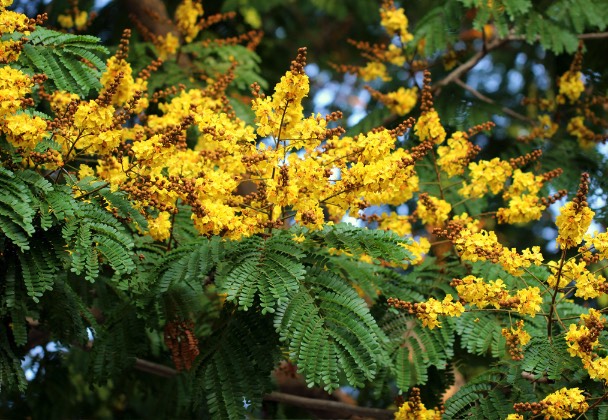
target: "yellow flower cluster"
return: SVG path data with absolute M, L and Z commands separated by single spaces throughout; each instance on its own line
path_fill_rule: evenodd
M 432 409 L 428 409 L 421 403 L 415 407 L 411 402 L 407 401 L 402 404 L 397 412 L 395 412 L 394 420 L 441 420 L 442 416 L 441 411 Z
M 416 211 L 423 223 L 432 226 L 441 226 L 449 217 L 452 207 L 448 202 L 432 196 L 428 196 L 425 200 L 419 200 Z M 430 202 L 428 208 L 425 203 L 426 199 Z
M 586 243 L 594 248 L 597 253 L 599 260 L 608 259 L 608 232 L 601 233 L 595 233 L 593 236 L 589 235 L 585 235 L 584 238 Z
M 114 122 L 114 107 L 110 105 L 108 107 L 99 105 L 95 100 L 81 102 L 73 117 L 73 124 L 64 128 L 62 131 L 55 134 L 55 139 L 61 146 L 66 158 L 72 151 L 79 150 L 91 154 L 106 154 L 118 146 L 122 139 L 122 134 L 120 128 L 116 128 Z
M 473 162 L 468 165 L 471 179 L 469 183 L 463 181 L 463 187 L 459 190 L 459 194 L 467 198 L 480 198 L 490 190 L 494 195 L 502 190 L 506 181 L 514 171 L 509 163 L 498 158 L 494 158 L 490 161 L 484 160 L 477 162 Z
M 501 307 L 500 302 L 508 299 L 509 293 L 503 280 L 499 279 L 486 282 L 483 279 L 470 275 L 463 278 L 456 287 L 459 297 L 466 302 L 479 308 L 484 308 L 491 305 L 498 309 Z
M 57 20 L 59 24 L 62 28 L 69 29 L 73 28 L 77 30 L 81 30 L 85 28 L 87 24 L 88 18 L 88 13 L 85 11 L 80 11 L 77 15 L 68 14 L 62 14 L 58 15 Z
M 455 131 L 447 141 L 447 145 L 438 147 L 437 152 L 438 156 L 437 163 L 441 169 L 447 173 L 451 177 L 463 174 L 465 170 L 467 162 L 467 157 L 471 151 L 473 145 L 468 141 L 468 137 L 465 132 L 459 131 Z
M 384 2 L 380 10 L 381 24 L 390 36 L 397 35 L 400 37 L 401 42 L 405 44 L 413 39 L 413 35 L 408 32 L 408 20 L 405 14 L 404 9 L 400 8 L 397 9 L 392 2 Z
M 5 6 L 0 6 L 0 34 L 10 34 L 16 32 L 21 32 L 25 34 L 25 35 L 29 35 L 29 18 L 24 14 L 13 11 L 5 10 L 13 2 L 11 1 Z
M 176 53 L 180 45 L 179 38 L 169 31 L 165 36 L 160 35 L 156 38 L 154 43 L 158 53 L 159 59 L 166 60 L 170 56 Z
M 155 218 L 148 218 L 148 230 L 151 237 L 155 240 L 159 241 L 163 241 L 169 238 L 171 233 L 171 224 L 170 215 L 167 211 L 163 211 Z
M 576 102 L 580 97 L 585 88 L 582 78 L 582 75 L 580 71 L 575 72 L 569 71 L 561 76 L 559 80 L 559 94 L 562 98 L 558 97 L 558 102 L 564 103 L 563 96 L 567 97 L 571 103 Z
M 512 182 L 508 189 L 503 194 L 503 198 L 508 201 L 508 207 L 504 208 L 500 208 L 497 212 L 497 217 L 500 223 L 508 223 L 512 224 L 519 223 L 526 223 L 531 221 L 540 219 L 546 206 L 542 204 L 537 194 L 540 190 L 543 184 L 543 178 L 530 172 L 524 172 L 517 168 L 513 173 Z
M 385 64 L 381 62 L 377 61 L 369 61 L 366 66 L 358 69 L 358 73 L 361 78 L 365 81 L 370 81 L 379 78 L 383 81 L 390 81 L 391 79 L 389 75 Z
M 416 87 L 407 89 L 401 86 L 397 91 L 391 92 L 384 95 L 385 99 L 384 101 L 391 111 L 398 115 L 403 116 L 409 114 L 416 104 L 417 100 L 417 94 L 418 90 Z
M 421 320 L 424 326 L 433 329 L 437 327 L 441 328 L 441 323 L 438 319 L 439 315 L 455 317 L 459 317 L 464 313 L 465 309 L 463 305 L 459 302 L 453 302 L 453 298 L 452 295 L 446 295 L 443 301 L 439 301 L 433 298 L 428 299 L 426 302 L 420 304 L 420 307 L 424 309 L 417 313 L 417 317 Z
M 556 219 L 556 224 L 558 228 L 557 244 L 563 249 L 567 249 L 575 246 L 581 243 L 586 232 L 591 224 L 593 217 L 595 213 L 585 205 L 577 206 L 572 200 L 560 208 L 560 213 Z
M 394 232 L 400 236 L 404 236 L 412 233 L 412 227 L 410 221 L 410 216 L 406 215 L 399 215 L 396 213 L 392 213 L 388 215 L 385 213 L 383 213 L 379 222 L 378 228 L 384 230 L 390 230 Z
M 501 265 L 505 270 L 514 275 L 522 275 L 523 269 L 533 265 L 540 265 L 543 260 L 542 255 L 538 246 L 523 250 L 520 255 L 515 249 L 505 248 L 499 243 L 495 233 L 491 231 L 480 230 L 479 232 L 474 232 L 466 228 L 460 231 L 458 235 L 452 241 L 457 251 L 463 260 L 473 261 L 474 262 L 480 260 L 484 261 L 488 259 Z
M 415 132 L 421 141 L 432 139 L 435 144 L 440 144 L 445 140 L 446 132 L 441 123 L 437 112 L 433 109 L 422 114 L 418 120 L 414 127 Z
M 524 329 L 524 321 L 520 320 L 516 322 L 515 327 L 505 328 L 501 329 L 501 334 L 505 337 L 508 343 L 517 343 L 517 348 L 512 350 L 519 352 L 523 349 L 521 348 L 526 345 L 530 342 L 531 338 L 530 334 Z
M 559 420 L 572 418 L 587 411 L 589 407 L 582 390 L 578 388 L 571 388 L 569 389 L 565 387 L 551 394 L 548 395 L 540 402 L 545 404 L 545 407 L 542 411 L 546 419 L 554 419 Z
M 576 281 L 576 291 L 575 296 L 585 299 L 595 298 L 603 294 L 606 289 L 606 280 L 603 276 L 594 274 L 587 270 L 586 265 L 584 261 L 577 263 L 574 258 L 567 261 L 563 266 L 561 271 L 561 275 L 558 287 L 561 288 L 565 287 L 572 281 Z M 557 281 L 556 276 L 558 272 L 558 262 L 552 261 L 548 263 L 553 274 L 547 278 L 548 284 L 554 289 Z
M 147 82 L 141 78 L 133 79 L 131 66 L 124 59 L 113 56 L 107 60 L 107 68 L 100 80 L 102 87 L 100 94 L 104 94 L 121 73 L 122 75 L 120 81 L 112 98 L 112 104 L 116 106 L 123 106 L 133 99 L 136 92 L 145 93 L 147 89 Z M 140 99 L 135 106 L 135 111 L 140 112 L 148 106 L 148 99 Z
M 579 145 L 583 148 L 590 148 L 596 144 L 593 140 L 595 136 L 594 132 L 590 129 L 584 125 L 585 119 L 583 116 L 578 116 L 570 119 L 566 128 L 567 132 L 577 138 Z
M 417 239 L 410 237 L 410 243 L 400 243 L 400 245 L 409 251 L 413 254 L 412 259 L 407 263 L 410 265 L 414 265 L 422 263 L 425 255 L 430 251 L 431 245 L 429 241 L 426 237 L 421 237 Z
M 503 280 L 499 279 L 486 282 L 483 279 L 470 275 L 457 282 L 456 289 L 460 298 L 464 301 L 479 308 L 484 308 L 488 306 L 492 306 L 496 309 L 506 306 L 521 314 L 529 315 L 533 317 L 541 310 L 542 298 L 539 287 L 529 287 L 518 290 L 514 296 L 510 295 Z M 511 306 L 513 301 L 515 306 Z
M 199 19 L 204 13 L 202 4 L 196 0 L 183 0 L 178 6 L 175 11 L 174 18 L 176 21 L 176 26 L 184 38 L 187 43 L 191 42 L 198 34 L 200 30 L 198 23 Z

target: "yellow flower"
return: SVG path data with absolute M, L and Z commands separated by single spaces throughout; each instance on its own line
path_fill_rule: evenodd
M 399 35 L 402 43 L 410 42 L 413 39 L 413 35 L 408 32 L 408 20 L 403 9 L 401 8 L 397 9 L 392 5 L 385 3 L 380 10 L 381 20 L 381 24 L 390 36 Z
M 414 129 L 417 136 L 419 137 L 420 141 L 424 141 L 431 138 L 436 144 L 441 144 L 445 140 L 446 132 L 441 123 L 437 112 L 433 109 L 422 114 L 415 125 Z
M 183 0 L 176 9 L 174 17 L 178 28 L 180 32 L 183 36 L 186 42 L 191 42 L 197 35 L 200 30 L 198 24 L 198 20 L 204 13 L 202 5 L 197 0 Z
M 421 403 L 415 406 L 411 402 L 407 401 L 402 404 L 397 412 L 395 412 L 394 420 L 440 420 L 442 416 L 439 410 L 428 409 Z
M 529 315 L 533 318 L 541 310 L 541 306 L 543 299 L 541 295 L 539 287 L 528 287 L 523 289 L 518 290 L 516 294 L 516 298 L 520 301 L 515 310 L 519 313 L 523 315 Z
M 419 306 L 424 309 L 416 315 L 421 321 L 422 319 L 423 326 L 433 329 L 437 327 L 441 328 L 441 323 L 438 319 L 438 315 L 445 315 L 453 317 L 460 317 L 465 311 L 464 306 L 459 302 L 454 303 L 452 295 L 447 295 L 442 302 L 441 302 L 433 298 L 428 299 L 428 300 Z
M 480 308 L 484 308 L 489 305 L 493 306 L 497 309 L 501 307 L 499 302 L 505 300 L 509 294 L 504 283 L 501 279 L 494 280 L 487 283 L 481 278 L 478 278 L 470 275 L 463 278 L 460 283 L 456 287 L 459 297 L 466 302 L 476 306 Z
M 570 119 L 566 129 L 568 133 L 576 137 L 578 141 L 580 146 L 584 148 L 589 148 L 597 144 L 593 141 L 595 137 L 595 133 L 584 125 L 585 120 L 583 116 L 578 116 Z
M 180 45 L 179 38 L 169 31 L 166 36 L 160 35 L 156 38 L 155 46 L 158 52 L 158 57 L 165 61 L 167 57 L 176 53 Z
M 437 150 L 438 156 L 437 163 L 441 169 L 445 171 L 450 177 L 462 174 L 466 168 L 467 158 L 473 147 L 473 145 L 468 141 L 466 133 L 459 131 L 455 131 L 447 142 L 447 146 L 440 146 Z
M 432 226 L 440 226 L 447 220 L 452 209 L 451 204 L 446 201 L 440 199 L 432 196 L 427 196 L 426 200 L 418 200 L 417 213 L 424 224 Z M 425 203 L 427 199 L 429 202 L 429 207 Z
M 169 238 L 171 233 L 171 223 L 170 216 L 171 216 L 168 212 L 164 211 L 159 213 L 157 217 L 153 219 L 148 219 L 148 232 L 152 238 L 158 241 L 163 241 Z
M 22 147 L 26 149 L 34 149 L 36 146 L 46 135 L 47 124 L 45 120 L 36 116 L 31 116 L 22 113 L 8 116 L 4 118 L 1 126 L 2 130 L 6 135 L 6 137 L 9 142 L 17 147 Z
M 391 80 L 386 67 L 383 63 L 375 61 L 369 61 L 365 67 L 359 69 L 359 76 L 365 81 L 370 81 L 379 78 L 386 82 Z
M 470 171 L 471 183 L 463 183 L 463 187 L 458 191 L 462 196 L 468 198 L 477 198 L 482 197 L 489 189 L 494 195 L 502 190 L 506 181 L 511 175 L 513 170 L 509 162 L 500 160 L 499 158 L 494 158 L 490 161 L 482 160 L 477 163 L 471 162 L 468 167 Z
M 542 411 L 546 418 L 550 418 L 558 420 L 573 418 L 575 415 L 583 413 L 588 410 L 589 406 L 584 397 L 583 391 L 578 388 L 573 388 L 569 389 L 565 387 L 551 394 L 550 394 L 541 401 L 547 405 Z
M 385 94 L 384 96 L 386 105 L 396 114 L 402 116 L 406 115 L 413 109 L 416 104 L 417 98 L 417 93 L 418 89 L 416 87 L 408 89 L 401 87 L 396 91 Z
M 587 206 L 583 205 L 578 208 L 574 202 L 568 202 L 560 209 L 560 213 L 556 219 L 556 224 L 558 228 L 558 233 L 557 242 L 562 249 L 570 248 L 579 244 L 582 240 L 591 223 L 595 213 Z
M 584 90 L 584 84 L 582 80 L 582 76 L 581 72 L 574 72 L 568 71 L 561 76 L 559 80 L 559 94 L 567 97 L 572 104 L 577 101 Z

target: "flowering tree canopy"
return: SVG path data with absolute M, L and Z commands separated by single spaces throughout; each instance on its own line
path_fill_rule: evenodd
M 0 413 L 7 417 L 153 416 L 230 418 L 319 416 L 412 419 L 469 418 L 534 419 L 607 418 L 608 338 L 606 332 L 608 235 L 604 196 L 608 182 L 604 144 L 608 136 L 605 68 L 586 67 L 587 53 L 607 38 L 608 9 L 601 1 L 558 2 L 452 0 L 420 9 L 386 0 L 379 6 L 366 0 L 354 1 L 352 13 L 339 2 L 309 2 L 300 13 L 348 20 L 373 9 L 363 40 L 339 40 L 358 54 L 310 66 L 315 46 L 299 46 L 277 74 L 264 37 L 264 13 L 278 20 L 278 2 L 226 1 L 218 11 L 197 0 L 124 2 L 131 20 L 114 42 L 96 23 L 112 14 L 113 1 L 96 14 L 77 1 L 53 2 L 48 12 L 29 18 L 20 4 L 0 0 Z M 516 86 L 529 62 L 556 84 L 532 82 L 516 101 L 494 99 L 483 92 L 481 66 L 499 73 L 501 54 L 512 60 L 506 83 Z M 336 100 L 335 111 L 313 106 L 322 90 L 310 72 L 345 76 L 340 88 L 368 106 L 357 122 L 355 106 Z M 548 62 L 566 57 L 567 64 L 552 69 Z

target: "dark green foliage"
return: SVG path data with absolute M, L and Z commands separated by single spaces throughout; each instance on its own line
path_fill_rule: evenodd
M 349 383 L 356 386 L 362 385 L 365 380 L 372 380 L 376 372 L 380 352 L 378 328 L 364 300 L 358 296 L 355 290 L 341 279 L 330 272 L 323 269 L 323 259 L 307 269 L 306 277 L 299 289 L 291 293 L 288 300 L 279 305 L 274 322 L 275 327 L 289 351 L 290 359 L 297 363 L 300 372 L 303 373 L 309 386 L 320 385 L 331 391 L 339 386 L 339 372 L 343 371 Z
M 18 60 L 17 65 L 24 69 L 36 74 L 46 74 L 51 85 L 60 90 L 76 93 L 84 97 L 92 90 L 98 90 L 101 86 L 99 80 L 101 73 L 106 70 L 104 57 L 108 54 L 108 50 L 100 44 L 99 38 L 87 35 L 76 35 L 58 32 L 44 28 L 38 27 L 28 36 L 29 42 L 24 45 L 24 49 Z M 88 63 L 84 62 L 80 59 L 85 59 Z
M 195 401 L 204 402 L 208 411 L 213 418 L 242 418 L 261 407 L 262 396 L 271 390 L 270 374 L 278 359 L 277 344 L 277 336 L 273 333 L 269 318 L 257 313 L 239 311 L 234 305 L 226 304 L 213 334 L 202 343 L 203 353 L 199 356 L 194 378 Z
M 506 418 L 508 414 L 513 413 L 513 403 L 508 400 L 508 390 L 500 386 L 503 376 L 493 371 L 489 371 L 469 382 L 457 391 L 445 404 L 445 416 L 448 418 Z
M 365 228 L 359 228 L 349 224 L 342 223 L 331 226 L 327 226 L 320 232 L 314 234 L 314 238 L 323 243 L 329 248 L 333 248 L 351 253 L 356 257 L 366 254 L 372 257 L 381 259 L 392 262 L 407 262 L 414 256 L 405 248 L 398 244 L 407 245 L 408 241 L 391 231 L 373 230 Z
M 219 265 L 216 280 L 220 293 L 227 293 L 227 301 L 234 301 L 242 308 L 246 310 L 252 306 L 255 298 L 259 297 L 263 313 L 274 312 L 276 307 L 287 301 L 289 294 L 299 289 L 299 282 L 304 279 L 305 272 L 304 267 L 300 260 L 304 255 L 295 242 L 291 240 L 289 236 L 284 234 L 277 234 L 267 239 L 256 236 L 232 243 L 224 257 L 224 261 Z
M 583 370 L 581 363 L 579 358 L 570 356 L 567 350 L 567 344 L 563 335 L 553 337 L 553 341 L 551 342 L 545 338 L 540 338 L 534 337 L 526 348 L 521 369 L 534 375 L 535 378 L 539 378 L 546 377 L 551 380 L 559 380 L 564 375 L 568 376 L 577 371 Z
M 428 369 L 433 366 L 440 370 L 445 370 L 449 362 L 454 355 L 454 334 L 453 329 L 447 322 L 442 324 L 442 328 L 436 328 L 432 330 L 422 326 L 417 318 L 392 310 L 387 310 L 378 324 L 386 335 L 388 339 L 384 345 L 391 358 L 390 366 L 396 379 L 396 386 L 404 392 L 413 386 L 426 384 L 428 380 Z

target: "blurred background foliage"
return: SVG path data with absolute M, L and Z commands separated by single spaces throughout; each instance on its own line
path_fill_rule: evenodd
M 489 2 L 470 0 L 395 2 L 405 7 L 416 46 L 424 38 L 423 53 L 417 58 L 429 60 L 433 81 L 440 81 L 484 48 L 484 41 L 512 35 L 521 36 L 520 40 L 508 42 L 490 51 L 459 79 L 473 90 L 451 82 L 435 91 L 435 106 L 448 132 L 467 128 L 486 121 L 496 122 L 496 129 L 473 137 L 482 149 L 481 158 L 495 157 L 510 158 L 541 148 L 544 153 L 538 173 L 561 167 L 565 173 L 553 183 L 554 191 L 564 188 L 574 195 L 582 171 L 590 172 L 592 182 L 590 204 L 596 215 L 597 229 L 604 230 L 608 222 L 606 199 L 608 192 L 608 150 L 603 143 L 584 150 L 565 130 L 565 123 L 573 114 L 565 108 L 556 113 L 555 120 L 561 127 L 551 141 L 536 139 L 529 143 L 518 142 L 517 137 L 528 133 L 539 112 L 536 106 L 521 104 L 524 98 L 554 98 L 557 93 L 556 81 L 571 65 L 580 34 L 606 31 L 608 5 L 607 1 L 542 1 L 508 0 Z M 384 93 L 421 84 L 422 72 L 393 68 L 393 80 L 364 82 L 353 75 L 337 72 L 331 64 L 364 65 L 366 61 L 348 39 L 372 43 L 391 42 L 379 24 L 379 0 L 228 0 L 203 2 L 205 16 L 235 11 L 235 18 L 212 25 L 201 38 L 230 38 L 256 29 L 265 34 L 254 52 L 238 47 L 219 48 L 188 44 L 189 61 L 169 60 L 150 78 L 150 90 L 162 89 L 181 83 L 194 86 L 202 83 L 201 72 L 211 77 L 228 69 L 232 56 L 239 64 L 230 99 L 241 118 L 252 119 L 247 109 L 249 84 L 257 82 L 269 91 L 285 72 L 300 46 L 308 47 L 308 73 L 311 78 L 311 93 L 306 112 L 344 111 L 344 124 L 352 134 L 381 125 L 391 128 L 402 121 L 374 100 L 363 87 L 367 84 Z M 160 397 L 166 389 L 180 386 L 178 378 L 151 378 L 144 389 L 124 378 L 135 389 L 127 390 L 119 384 L 88 388 L 82 378 L 64 371 L 67 364 L 56 364 L 57 358 L 69 358 L 74 367 L 82 363 L 77 353 L 64 353 L 61 348 L 48 348 L 30 354 L 25 365 L 31 375 L 44 371 L 64 380 L 48 379 L 55 387 L 49 388 L 42 382 L 32 383 L 27 392 L 37 396 L 36 405 L 28 408 L 27 399 L 12 403 L 11 413 L 27 413 L 33 417 L 64 417 L 66 412 L 82 413 L 95 418 L 168 416 Z M 147 6 L 163 19 L 171 17 L 179 2 L 175 0 L 83 0 L 78 3 L 79 10 L 95 11 L 97 15 L 85 33 L 100 37 L 111 50 L 115 49 L 125 28 L 135 28 L 130 13 L 145 22 L 142 12 Z M 541 245 L 547 255 L 555 252 L 552 242 L 556 235 L 550 211 L 533 229 L 509 225 L 485 227 L 497 230 L 504 245 L 518 247 Z M 605 96 L 608 90 L 608 60 L 605 37 L 585 39 L 582 69 L 588 91 Z M 32 16 L 44 12 L 49 14 L 48 26 L 59 28 L 56 18 L 74 5 L 69 0 L 15 0 L 13 7 Z M 156 57 L 153 44 L 135 29 L 131 38 L 130 61 L 138 72 Z M 79 406 L 66 411 L 60 405 L 66 392 Z M 267 414 L 274 416 L 294 415 L 287 408 L 272 407 Z M 485 16 L 489 3 L 503 12 Z M 378 397 L 364 391 L 359 398 L 379 401 Z M 448 48 L 452 55 L 449 63 L 444 60 Z M 125 392 L 131 396 L 127 406 L 124 401 Z M 597 126 L 598 131 L 606 134 L 606 127 Z M 418 117 L 420 110 L 416 107 L 411 114 Z M 505 115 L 505 107 L 515 114 Z

